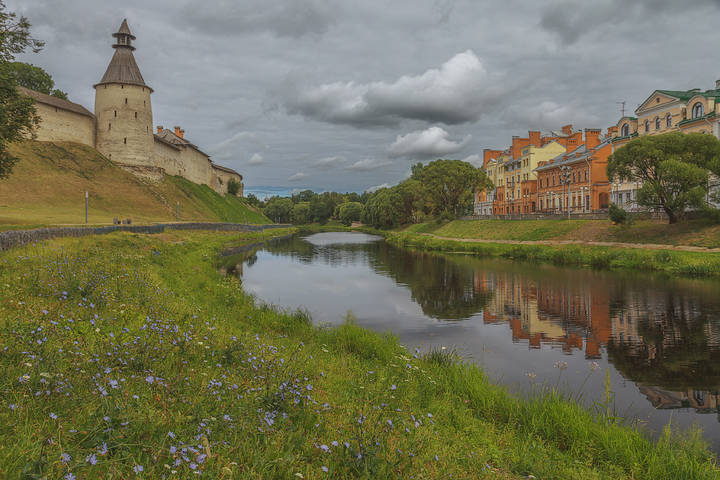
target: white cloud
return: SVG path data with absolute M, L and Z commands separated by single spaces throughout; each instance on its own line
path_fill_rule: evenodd
M 330 157 L 322 158 L 312 162 L 310 166 L 314 168 L 324 168 L 328 169 L 337 167 L 343 164 L 347 161 L 345 157 L 341 156 L 332 156 Z
M 256 153 L 252 155 L 252 156 L 248 161 L 248 165 L 260 165 L 266 162 L 264 158 L 261 154 L 257 153 Z
M 307 177 L 308 175 L 302 172 L 297 172 L 289 177 L 288 180 L 289 182 L 299 181 Z
M 391 157 L 419 157 L 423 158 L 440 157 L 460 151 L 465 147 L 473 136 L 469 135 L 459 142 L 448 140 L 449 133 L 442 128 L 435 126 L 421 131 L 416 131 L 403 135 L 398 136 L 393 144 L 387 149 Z
M 405 75 L 391 83 L 381 81 L 364 84 L 352 82 L 336 82 L 308 88 L 289 88 L 290 93 L 285 101 L 286 111 L 327 122 L 363 126 L 393 125 L 404 119 L 415 119 L 435 123 L 456 124 L 477 121 L 486 108 L 495 103 L 506 89 L 505 83 L 492 78 L 473 51 L 469 50 L 454 56 L 438 68 L 430 69 L 419 75 Z
M 382 183 L 384 184 L 373 186 L 372 186 L 366 189 L 365 192 L 372 193 L 381 189 L 385 188 L 389 188 L 392 186 L 387 183 Z
M 596 115 L 585 108 L 572 102 L 561 105 L 553 101 L 543 101 L 538 104 L 532 105 L 524 105 L 516 104 L 508 106 L 503 115 L 504 122 L 508 125 L 515 125 L 520 124 L 531 125 L 536 129 L 557 129 L 559 125 L 571 124 L 580 125 L 597 125 L 599 119 Z
M 362 159 L 345 168 L 348 170 L 355 171 L 369 171 L 391 165 L 391 162 L 387 161 L 376 160 L 370 159 Z

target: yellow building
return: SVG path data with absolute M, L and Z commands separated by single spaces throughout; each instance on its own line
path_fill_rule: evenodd
M 654 135 L 678 131 L 684 133 L 700 132 L 713 135 L 720 139 L 720 80 L 717 80 L 714 89 L 703 91 L 698 88 L 684 91 L 670 90 L 655 90 L 635 111 L 636 117 L 625 116 L 618 121 L 612 140 L 612 148 L 613 152 L 637 136 Z M 612 182 L 611 201 L 631 212 L 639 209 L 636 203 L 637 190 L 642 186 L 637 182 L 619 182 Z

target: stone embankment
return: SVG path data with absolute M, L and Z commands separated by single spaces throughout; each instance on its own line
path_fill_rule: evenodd
M 16 247 L 54 238 L 65 237 L 80 237 L 90 235 L 99 235 L 122 231 L 137 233 L 152 234 L 162 233 L 167 230 L 202 230 L 255 232 L 270 229 L 287 228 L 292 225 L 280 224 L 256 225 L 229 223 L 171 223 L 148 225 L 125 225 L 94 227 L 59 227 L 41 228 L 29 230 L 13 230 L 0 232 L 0 251 L 6 250 Z

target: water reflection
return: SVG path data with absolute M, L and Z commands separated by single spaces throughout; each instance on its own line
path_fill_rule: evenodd
M 587 362 L 598 361 L 602 368 L 610 367 L 620 409 L 643 419 L 658 430 L 670 419 L 661 412 L 674 408 L 683 413 L 672 420 L 677 424 L 701 423 L 718 448 L 720 430 L 714 416 L 684 415 L 688 412 L 718 414 L 720 379 L 720 283 L 530 265 L 458 255 L 440 255 L 396 249 L 371 236 L 335 233 L 314 235 L 306 239 L 297 237 L 266 246 L 259 252 L 250 252 L 246 262 L 238 261 L 245 286 L 264 300 L 288 307 L 307 307 L 317 321 L 339 323 L 350 308 L 362 324 L 374 329 L 391 330 L 408 345 L 437 344 L 460 346 L 466 354 L 511 386 L 527 382 L 527 372 L 536 372 L 540 378 L 553 379 L 557 374 L 550 365 L 559 358 L 571 363 L 566 378 L 571 389 L 580 385 L 587 374 Z M 599 398 L 603 389 L 600 376 L 587 387 L 588 398 Z

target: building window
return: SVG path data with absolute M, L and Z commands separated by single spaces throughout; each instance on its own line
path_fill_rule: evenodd
M 621 128 L 621 135 L 624 137 L 626 137 L 630 135 L 630 128 L 629 124 L 624 124 Z
M 552 181 L 553 187 L 556 183 L 555 175 L 553 175 L 553 183 Z
M 109 123 L 108 126 L 108 131 L 112 130 L 111 129 L 111 123 Z
M 585 181 L 589 180 L 588 179 L 588 172 L 586 169 L 585 174 Z
M 125 100 L 125 104 L 128 104 L 128 99 L 126 96 Z
M 646 120 L 644 126 L 645 124 L 645 132 L 649 132 L 650 128 L 650 124 L 649 120 Z
M 661 122 L 659 117 L 656 117 L 655 122 L 655 130 L 659 130 L 661 126 Z
M 672 126 L 672 116 L 671 114 L 667 114 L 666 119 L 666 126 L 667 128 L 671 128 Z
M 125 136 L 124 140 L 124 144 L 127 144 L 127 139 Z
M 135 119 L 137 119 L 138 115 L 137 112 L 134 112 Z
M 692 117 L 693 119 L 702 117 L 704 114 L 704 108 L 701 102 L 697 102 L 699 103 L 694 104 L 692 108 Z
M 573 173 L 573 177 L 571 178 L 573 178 L 572 182 L 575 183 L 576 183 L 576 173 Z

